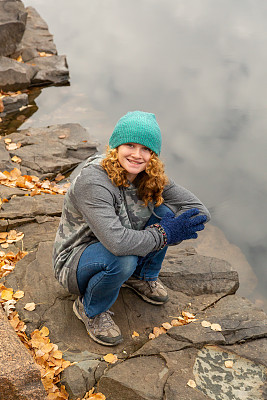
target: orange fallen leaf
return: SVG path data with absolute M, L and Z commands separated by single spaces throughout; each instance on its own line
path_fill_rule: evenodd
M 41 336 L 45 337 L 49 335 L 49 329 L 47 327 L 43 326 L 40 331 Z
M 103 357 L 105 361 L 112 364 L 116 362 L 117 362 L 118 359 L 117 356 L 111 353 L 109 353 Z
M 150 333 L 149 335 L 149 339 L 153 340 L 153 339 L 157 338 L 156 337 L 154 333 Z
M 132 335 L 132 338 L 137 337 L 139 337 L 139 332 L 138 334 L 135 330 Z
M 13 295 L 13 289 L 10 288 L 10 289 L 3 290 L 1 293 L 1 297 L 3 300 L 7 300 L 7 301 L 12 299 Z
M 182 315 L 187 318 L 190 319 L 194 319 L 195 317 L 195 315 L 189 312 L 183 311 L 182 310 Z

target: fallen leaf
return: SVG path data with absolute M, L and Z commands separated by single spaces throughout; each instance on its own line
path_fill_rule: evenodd
M 61 139 L 67 138 L 66 137 L 66 135 L 64 133 L 63 135 L 59 135 L 58 138 Z
M 222 329 L 220 325 L 215 323 L 211 324 L 210 328 L 215 331 L 222 331 Z
M 162 327 L 167 330 L 173 327 L 172 326 L 170 323 L 166 322 L 164 323 L 162 323 Z
M 13 141 L 9 138 L 5 138 L 4 141 L 6 144 L 10 143 Z
M 13 294 L 13 298 L 18 299 L 20 299 L 24 297 L 24 291 L 19 290 L 17 291 Z
M 40 331 L 41 336 L 45 337 L 49 335 L 49 329 L 47 327 L 43 326 Z
M 182 315 L 187 318 L 190 319 L 194 319 L 195 317 L 195 315 L 189 312 L 183 311 L 182 310 Z
M 106 362 L 113 364 L 118 360 L 117 356 L 111 353 L 109 353 L 103 357 Z
M 132 338 L 137 337 L 139 337 L 139 332 L 138 334 L 135 330 L 132 335 Z
M 4 105 L 2 99 L 0 99 L 0 112 L 2 113 L 4 110 Z
M 36 307 L 35 303 L 33 302 L 32 303 L 28 303 L 24 306 L 24 310 L 25 309 L 28 311 L 34 311 Z
M 11 159 L 12 161 L 19 164 L 19 162 L 20 164 L 22 160 L 20 160 L 22 159 L 16 156 L 13 156 Z
M 174 319 L 171 321 L 171 325 L 174 326 L 181 326 L 184 324 L 182 322 L 176 319 Z
M 211 323 L 208 321 L 203 320 L 201 323 L 202 326 L 205 327 L 211 327 Z
M 225 367 L 228 368 L 232 368 L 233 366 L 233 361 L 231 360 L 226 360 L 225 363 Z
M 149 335 L 149 339 L 153 340 L 153 339 L 157 338 L 156 337 L 154 333 L 150 333 Z
M 12 299 L 7 301 L 6 301 L 3 306 L 5 312 L 7 316 L 8 318 L 10 314 L 14 311 L 16 302 L 14 299 Z
M 4 300 L 12 300 L 13 293 L 13 289 L 5 289 L 7 290 L 3 290 L 1 293 L 1 298 Z
M 188 379 L 187 385 L 191 387 L 192 388 L 196 388 L 197 385 L 196 384 L 194 380 L 190 379 L 189 381 Z

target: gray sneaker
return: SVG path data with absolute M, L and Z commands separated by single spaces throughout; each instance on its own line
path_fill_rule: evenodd
M 92 318 L 88 318 L 85 313 L 83 304 L 81 298 L 77 298 L 73 304 L 73 310 L 78 319 L 82 320 L 85 325 L 87 331 L 89 335 L 94 341 L 103 345 L 112 346 L 117 344 L 123 341 L 123 339 L 119 328 L 114 322 L 111 317 L 113 313 L 109 310 L 98 315 Z
M 158 281 L 160 280 L 152 281 L 148 281 L 140 280 L 134 277 L 130 277 L 122 286 L 127 287 L 132 289 L 140 296 L 146 301 L 153 304 L 158 305 L 166 303 L 168 300 L 168 295 L 166 290 L 163 285 Z

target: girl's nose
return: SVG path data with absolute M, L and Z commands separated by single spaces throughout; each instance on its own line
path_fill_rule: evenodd
M 132 157 L 133 156 L 137 158 L 140 158 L 141 154 L 141 149 L 139 148 L 134 148 L 132 153 Z

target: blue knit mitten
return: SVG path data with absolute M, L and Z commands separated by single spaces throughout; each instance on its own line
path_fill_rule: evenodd
M 196 232 L 204 229 L 204 222 L 206 222 L 207 218 L 205 215 L 198 215 L 200 211 L 196 208 L 194 208 L 186 211 L 177 217 L 174 217 L 172 214 L 168 213 L 163 217 L 159 224 L 163 227 L 167 236 L 167 244 L 170 245 L 184 240 L 197 238 L 198 236 Z

